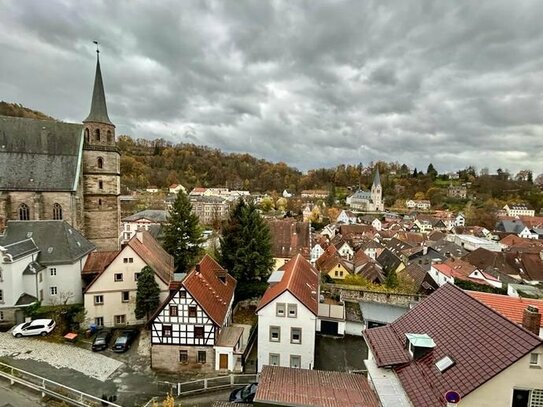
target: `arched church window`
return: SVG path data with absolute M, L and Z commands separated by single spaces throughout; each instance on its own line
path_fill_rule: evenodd
M 24 203 L 22 203 L 19 207 L 19 219 L 22 220 L 29 220 L 30 218 L 30 213 L 28 205 L 27 205 Z
M 99 189 L 103 189 L 103 181 L 99 180 L 101 181 L 98 181 L 98 187 Z
M 95 138 L 96 141 L 100 141 L 100 129 L 96 129 L 94 132 Z
M 88 144 L 90 141 L 90 132 L 88 128 L 85 128 L 84 134 L 85 138 L 85 140 Z
M 98 199 L 98 205 L 101 206 L 102 206 L 102 199 Z
M 112 141 L 112 133 L 109 129 L 107 132 L 107 142 L 111 143 Z
M 60 204 L 56 203 L 54 203 L 53 208 L 53 219 L 56 220 L 62 220 L 63 218 L 62 207 Z
M 99 157 L 97 160 L 97 167 L 100 169 L 104 168 L 103 167 L 103 158 Z

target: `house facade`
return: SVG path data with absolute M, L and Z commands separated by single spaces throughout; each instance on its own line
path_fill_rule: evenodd
M 527 204 L 522 203 L 520 204 L 508 204 L 503 207 L 508 217 L 509 216 L 526 216 L 533 217 L 535 216 L 535 212 L 534 210 L 529 208 Z
M 122 245 L 126 244 L 139 230 L 145 230 L 152 233 L 155 228 L 159 229 L 163 224 L 167 223 L 169 212 L 165 210 L 145 210 L 126 217 L 122 219 L 122 231 L 120 240 Z
M 151 319 L 151 352 L 152 368 L 172 372 L 181 372 L 191 370 L 211 371 L 215 370 L 230 371 L 241 371 L 241 353 L 244 335 L 242 327 L 232 327 L 232 306 L 236 280 L 207 254 L 189 273 L 182 282 L 180 288 L 174 291 Z
M 305 259 L 301 255 L 297 255 L 277 271 L 270 276 L 270 284 L 263 296 L 256 310 L 258 318 L 258 351 L 257 372 L 261 371 L 264 365 L 270 365 L 308 369 L 312 369 L 314 365 L 315 334 L 317 325 L 318 303 L 318 288 L 319 276 L 317 270 Z
M 137 284 L 138 275 L 145 266 L 151 267 L 155 273 L 155 278 L 160 290 L 160 301 L 163 302 L 169 296 L 169 286 L 173 279 L 174 268 L 173 257 L 166 253 L 149 233 L 145 231 L 139 231 L 115 257 L 102 273 L 97 276 L 87 287 L 84 294 L 84 302 L 88 323 L 99 326 L 112 327 L 140 324 L 144 323 L 146 319 L 137 319 L 135 315 Z

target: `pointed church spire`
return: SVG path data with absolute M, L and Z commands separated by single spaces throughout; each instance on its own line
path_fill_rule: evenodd
M 381 186 L 380 175 L 378 167 L 377 166 L 373 182 L 373 187 Z
M 96 122 L 108 124 L 113 125 L 110 120 L 108 116 L 105 95 L 100 66 L 99 57 L 99 51 L 97 47 L 97 59 L 96 70 L 93 94 L 92 99 L 90 112 L 88 116 L 83 122 Z

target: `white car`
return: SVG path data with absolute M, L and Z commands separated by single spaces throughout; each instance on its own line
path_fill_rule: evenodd
M 22 336 L 30 336 L 39 335 L 44 336 L 50 333 L 55 328 L 56 324 L 52 319 L 39 319 L 20 324 L 15 327 L 12 332 L 12 335 L 18 338 Z

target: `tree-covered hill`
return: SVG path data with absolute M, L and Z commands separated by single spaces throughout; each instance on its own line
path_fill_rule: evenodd
M 27 108 L 20 104 L 13 103 L 9 103 L 4 101 L 0 101 L 0 115 L 17 117 L 30 118 L 45 120 L 56 120 L 49 116 L 48 116 L 41 112 Z

